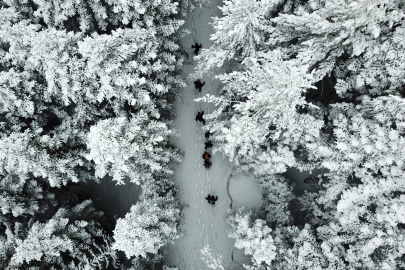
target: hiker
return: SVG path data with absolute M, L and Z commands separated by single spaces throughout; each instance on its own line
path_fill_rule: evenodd
M 204 161 L 204 166 L 207 170 L 212 166 L 212 162 L 211 162 L 207 160 Z
M 206 197 L 205 198 L 208 202 L 209 203 L 213 205 L 215 205 L 215 203 L 218 199 L 218 196 L 209 195 Z
M 211 140 L 207 141 L 209 142 L 205 142 L 205 150 L 207 150 L 207 148 L 211 148 L 213 145 Z
M 198 112 L 195 119 L 197 122 L 197 120 L 203 122 L 203 125 L 205 125 L 205 120 L 203 119 L 204 111 L 200 112 Z
M 205 134 L 205 138 L 207 138 L 207 140 L 210 136 L 211 135 L 214 133 L 210 133 L 208 130 Z
M 205 84 L 205 80 L 202 84 L 201 81 L 199 79 L 196 81 L 194 81 L 195 88 L 199 90 L 200 93 L 202 89 L 202 88 Z
M 195 55 L 198 55 L 199 49 L 202 48 L 202 44 L 200 43 L 201 44 L 195 43 L 195 45 L 190 46 L 195 49 L 194 50 Z
M 209 160 L 211 157 L 211 155 L 207 152 L 205 151 L 202 156 L 202 158 L 208 161 L 209 161 Z

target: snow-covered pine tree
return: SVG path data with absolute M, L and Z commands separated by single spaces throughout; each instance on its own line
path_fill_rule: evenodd
M 10 148 L 10 156 L 4 155 L 3 168 L 9 164 L 18 164 L 19 155 L 27 161 L 28 167 L 15 166 L 12 170 L 20 170 L 24 173 L 31 172 L 49 179 L 52 186 L 59 186 L 71 180 L 76 181 L 93 178 L 88 171 L 94 166 L 83 157 L 85 142 L 90 127 L 102 119 L 120 116 L 128 117 L 142 109 L 150 113 L 152 122 L 159 121 L 165 122 L 171 110 L 170 100 L 175 94 L 176 88 L 185 84 L 175 72 L 181 68 L 181 61 L 176 54 L 178 47 L 171 35 L 177 31 L 179 25 L 171 29 L 160 29 L 168 36 L 164 41 L 153 35 L 153 31 L 137 28 L 113 31 L 111 35 L 94 35 L 83 39 L 83 35 L 51 28 L 40 31 L 38 25 L 30 24 L 30 20 L 22 20 L 11 9 L 1 9 L 4 14 L 8 11 L 13 15 L 0 26 L 4 47 L 3 69 L 0 73 L 0 81 L 4 87 L 2 89 L 4 118 L 5 122 L 3 140 L 6 149 Z M 31 151 L 19 153 L 15 148 L 15 140 L 23 142 L 20 147 L 31 148 Z M 11 134 L 6 130 L 13 130 L 16 134 Z M 168 42 L 171 37 L 173 42 Z
M 228 234 L 229 237 L 235 239 L 235 247 L 241 249 L 245 248 L 244 253 L 248 255 L 252 255 L 252 262 L 256 267 L 264 263 L 271 266 L 271 262 L 275 257 L 276 251 L 271 234 L 272 230 L 268 227 L 264 221 L 256 217 L 252 211 L 247 211 L 247 213 L 243 207 L 235 213 L 230 213 L 227 221 L 230 226 Z
M 244 265 L 244 269 L 254 270 L 277 269 L 272 266 L 272 261 L 276 258 L 278 267 L 285 264 L 284 253 L 287 244 L 283 242 L 284 240 L 291 244 L 293 236 L 286 228 L 290 228 L 294 220 L 289 209 L 290 202 L 297 197 L 292 192 L 292 188 L 283 176 L 275 174 L 276 175 L 267 175 L 254 180 L 258 183 L 263 194 L 263 198 L 264 202 L 262 208 L 266 214 L 266 220 L 263 220 L 251 211 L 245 211 L 243 208 L 234 213 L 230 212 L 229 217 L 227 221 L 230 225 L 229 237 L 235 239 L 235 247 L 242 249 L 245 248 L 245 254 L 252 255 L 253 266 Z M 209 248 L 204 248 L 206 264 L 216 266 L 219 270 L 221 265 L 219 258 L 210 257 L 211 252 Z M 283 234 L 286 239 L 280 240 L 280 228 Z M 271 228 L 279 228 L 276 235 Z M 276 237 L 277 245 L 273 244 L 273 237 Z M 293 245 L 287 247 L 292 249 Z M 281 267 L 279 269 L 285 269 Z
M 0 225 L 3 229 L 0 235 L 0 268 L 5 269 L 14 251 L 14 247 L 16 238 L 27 233 L 27 229 L 34 221 L 37 216 L 47 211 L 51 205 L 56 205 L 55 196 L 49 189 L 46 181 L 41 179 L 35 179 L 25 176 L 9 174 L 0 178 Z
M 96 99 L 100 102 L 106 100 L 117 115 L 121 114 L 126 103 L 126 108 L 132 107 L 131 111 L 135 112 L 142 108 L 150 113 L 156 119 L 160 119 L 163 113 L 170 111 L 171 106 L 167 100 L 176 93 L 178 88 L 185 86 L 184 81 L 176 73 L 181 69 L 182 60 L 177 53 L 179 46 L 172 41 L 157 37 L 155 31 L 135 26 L 137 28 L 125 29 L 118 29 L 109 35 L 102 35 L 94 34 L 78 43 L 78 52 L 87 63 L 79 73 L 82 83 L 82 88 L 88 88 L 86 95 L 92 100 Z
M 317 223 L 314 227 L 305 222 L 306 218 L 295 221 L 299 226 L 289 224 L 282 220 L 279 222 L 272 220 L 273 230 L 267 227 L 265 221 L 255 216 L 250 212 L 244 213 L 240 211 L 232 215 L 229 221 L 231 228 L 230 237 L 236 240 L 235 246 L 239 248 L 247 248 L 246 254 L 252 255 L 252 260 L 253 266 L 244 265 L 244 268 L 250 270 L 276 270 L 280 269 L 293 270 L 299 269 L 314 270 L 324 269 L 329 270 L 342 270 L 347 269 L 344 256 L 345 252 L 343 247 L 332 243 L 334 239 L 340 239 L 338 234 L 326 234 L 327 227 L 321 227 Z M 262 227 L 267 233 L 261 233 L 257 230 Z M 257 251 L 258 247 L 265 247 L 261 252 Z M 254 253 L 259 253 L 255 256 L 259 259 L 254 258 Z M 337 228 L 332 223 L 331 228 Z M 261 264 L 256 261 L 261 260 Z M 327 242 L 330 238 L 331 243 Z
M 389 28 L 385 26 L 381 31 L 379 38 L 362 54 L 357 57 L 352 57 L 340 62 L 335 68 L 333 73 L 337 79 L 335 87 L 337 93 L 342 97 L 351 97 L 352 95 L 365 94 L 376 96 L 390 94 L 402 95 L 403 81 L 405 70 L 404 64 L 405 60 L 404 50 L 405 46 L 405 40 L 403 36 L 405 31 L 403 19 Z
M 155 175 L 172 175 L 173 173 L 168 164 L 171 162 L 181 162 L 178 150 L 167 144 L 168 136 L 175 135 L 164 122 L 152 121 L 143 110 L 133 115 L 129 122 L 125 117 L 103 120 L 91 127 L 88 136 L 88 147 L 90 151 L 86 158 L 95 162 L 95 173 L 97 177 L 102 178 L 107 174 L 113 177 L 113 180 L 118 182 L 118 184 L 123 184 L 123 177 L 128 176 L 130 181 L 138 184 L 142 181 L 150 179 Z
M 223 267 L 222 255 L 216 254 L 218 253 L 209 246 L 210 245 L 206 245 L 200 250 L 201 254 L 201 259 L 209 269 L 218 270 L 225 270 L 224 265 Z
M 202 49 L 200 55 L 194 58 L 200 62 L 196 67 L 196 71 L 191 75 L 196 78 L 201 78 L 205 73 L 210 72 L 223 66 L 225 62 L 234 59 L 242 60 L 247 57 L 254 57 L 263 40 L 263 34 L 268 28 L 268 20 L 265 18 L 267 13 L 271 11 L 280 1 L 276 0 L 250 1 L 252 0 L 231 0 L 229 1 L 224 1 L 224 6 L 219 7 L 224 15 L 219 18 L 214 16 L 213 21 L 214 34 L 211 35 L 210 39 L 214 43 L 208 48 Z
M 203 6 L 206 6 L 211 4 L 211 1 L 209 0 L 179 0 L 179 8 L 180 6 L 179 13 L 184 17 L 185 17 L 192 12 L 195 12 L 195 9 L 198 8 L 203 8 Z
M 321 269 L 330 270 L 343 270 L 348 268 L 345 262 L 342 258 L 342 252 L 341 248 L 332 248 L 317 237 L 317 233 L 309 224 L 305 224 L 303 228 L 301 229 L 296 226 L 277 226 L 272 232 L 273 242 L 276 249 L 276 254 L 273 258 L 272 263 L 268 269 L 273 270 L 281 269 L 290 270 L 302 269 L 303 270 L 317 270 Z
M 319 237 L 332 249 L 345 247 L 343 258 L 352 267 L 363 267 L 367 269 L 395 269 L 404 264 L 403 257 L 405 232 L 403 228 L 405 203 L 403 193 L 405 189 L 404 182 L 404 155 L 405 148 L 404 128 L 405 102 L 402 98 L 391 96 L 372 99 L 364 95 L 359 105 L 344 103 L 332 105 L 329 117 L 333 136 L 308 144 L 309 154 L 309 159 L 323 167 L 327 168 L 328 172 L 323 175 L 319 196 L 315 197 L 318 207 L 311 207 L 312 210 L 330 212 L 325 214 L 316 213 L 313 215 L 326 221 L 323 226 L 317 228 Z
M 35 0 L 31 1 L 19 0 L 5 0 L 4 3 L 9 6 L 14 7 L 18 10 L 22 10 L 28 15 L 30 19 L 41 21 L 48 27 L 86 32 L 93 32 L 100 31 L 107 32 L 113 29 L 126 27 L 130 27 L 137 24 L 143 28 L 153 28 L 157 25 L 162 26 L 168 26 L 172 23 L 182 22 L 171 18 L 170 15 L 175 15 L 178 11 L 179 7 L 177 1 L 167 0 L 154 1 L 150 0 L 143 1 L 139 0 L 131 1 L 127 0 L 121 1 L 112 0 L 90 1 L 76 1 L 58 0 L 50 2 L 43 0 Z M 166 30 L 161 29 L 164 33 Z
M 158 181 L 152 180 L 146 180 L 142 186 L 142 192 L 139 202 L 132 206 L 130 212 L 126 214 L 125 218 L 118 219 L 114 232 L 114 237 L 115 241 L 113 245 L 114 249 L 120 250 L 125 252 L 127 258 L 138 257 L 138 256 L 146 258 L 150 255 L 158 253 L 159 248 L 169 243 L 174 243 L 175 240 L 183 235 L 179 228 L 180 224 L 181 216 L 178 202 L 175 196 L 178 191 L 174 186 L 172 181 L 162 176 Z
M 392 31 L 402 20 L 404 16 L 401 1 L 379 0 L 373 0 L 369 1 L 363 0 L 338 1 L 326 0 L 320 1 L 312 0 L 295 9 L 294 14 L 281 14 L 270 21 L 276 25 L 269 30 L 271 34 L 266 43 L 270 46 L 282 46 L 286 57 L 296 58 L 309 67 L 309 71 L 313 74 L 314 83 L 321 80 L 324 76 L 331 73 L 336 66 L 349 57 L 356 57 L 360 56 L 366 59 L 374 54 L 373 50 L 379 49 L 375 47 L 383 39 L 386 32 Z
M 280 52 L 276 51 L 271 51 L 265 54 L 260 53 L 258 58 L 246 58 L 242 64 L 246 70 L 216 76 L 224 85 L 219 97 L 209 95 L 195 100 L 199 102 L 207 102 L 215 104 L 219 107 L 205 117 L 209 121 L 205 128 L 215 132 L 214 139 L 216 143 L 213 152 L 222 152 L 235 166 L 237 170 L 250 171 L 258 176 L 285 172 L 287 166 L 295 166 L 294 150 L 317 137 L 320 129 L 323 124 L 323 120 L 318 120 L 309 113 L 310 109 L 317 109 L 314 105 L 307 103 L 303 95 L 308 88 L 312 88 L 311 83 L 311 76 L 306 73 L 306 68 L 298 65 L 293 61 L 285 61 L 281 59 Z
M 19 175 L 8 174 L 0 180 L 0 211 L 3 218 L 10 217 L 13 219 L 22 216 L 28 216 L 34 217 L 39 213 L 45 212 L 48 208 L 48 204 L 54 204 L 54 194 L 49 192 L 49 191 L 43 180 L 35 180 Z
M 267 175 L 254 180 L 258 182 L 263 195 L 264 202 L 262 206 L 266 213 L 266 220 L 271 226 L 278 225 L 289 225 L 293 222 L 293 217 L 289 209 L 290 202 L 297 198 L 292 191 L 293 187 L 288 183 L 286 178 L 281 175 L 276 174 L 272 175 Z
M 6 151 L 2 153 L 0 170 L 4 173 L 11 173 L 24 175 L 30 173 L 48 179 L 52 186 L 59 186 L 70 181 L 79 182 L 79 177 L 85 180 L 88 176 L 84 177 L 88 168 L 81 167 L 88 162 L 79 155 L 83 143 L 83 127 L 77 126 L 75 122 L 71 117 L 72 108 L 67 106 L 73 100 L 77 100 L 77 91 L 69 91 L 72 80 L 67 62 L 74 61 L 74 57 L 69 57 L 69 53 L 74 54 L 72 47 L 76 45 L 79 36 L 60 31 L 50 30 L 40 31 L 37 25 L 29 23 L 29 20 L 17 20 L 11 18 L 0 26 L 1 36 L 1 43 L 5 45 L 3 52 L 4 54 L 0 76 L 2 98 L 1 103 L 1 125 L 0 129 L 2 148 Z M 13 9 L 1 9 L 1 13 L 13 13 Z
M 123 264 L 121 265 L 120 269 L 123 270 L 145 270 L 152 269 L 173 270 L 180 270 L 174 267 L 167 267 L 163 265 L 164 263 L 164 258 L 165 260 L 163 253 L 159 251 L 157 254 L 148 253 L 146 257 L 140 257 L 142 256 L 134 257 L 133 257 L 127 267 Z
M 32 220 L 24 224 L 17 222 L 14 224 L 15 230 L 11 231 L 7 234 L 7 241 L 9 250 L 4 269 L 95 269 L 104 269 L 110 265 L 117 268 L 118 264 L 118 257 L 117 252 L 111 249 L 111 237 L 105 234 L 97 220 L 103 214 L 95 211 L 90 200 L 87 200 L 69 209 L 60 208 L 51 219 L 45 222 L 34 221 Z M 11 249 L 10 244 L 14 245 Z

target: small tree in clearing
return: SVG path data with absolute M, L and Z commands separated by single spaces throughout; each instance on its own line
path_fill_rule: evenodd
M 276 255 L 275 251 L 277 249 L 273 243 L 272 235 L 270 234 L 272 230 L 266 225 L 265 221 L 259 219 L 255 219 L 253 212 L 249 211 L 243 214 L 244 209 L 242 207 L 237 213 L 229 215 L 227 221 L 230 226 L 230 230 L 228 233 L 228 237 L 235 239 L 235 247 L 241 249 L 245 249 L 245 254 L 252 255 L 252 261 L 256 266 L 265 263 L 270 266 L 272 261 Z
M 174 240 L 182 236 L 179 227 L 181 218 L 178 201 L 175 197 L 176 190 L 172 181 L 162 177 L 159 181 L 152 180 L 148 180 L 142 185 L 143 189 L 139 202 L 131 207 L 130 212 L 126 214 L 125 218 L 118 219 L 114 232 L 115 243 L 113 244 L 113 248 L 119 250 L 124 251 L 128 258 L 141 256 L 147 259 L 148 253 L 157 254 L 160 247 L 169 243 L 174 243 Z
M 266 212 L 266 221 L 272 226 L 276 224 L 281 225 L 289 225 L 293 222 L 293 218 L 289 209 L 289 205 L 292 200 L 296 198 L 296 197 L 292 191 L 293 187 L 287 183 L 287 179 L 280 175 L 274 175 L 262 176 L 261 178 L 255 179 L 259 184 L 261 189 L 265 195 L 264 200 L 263 207 Z

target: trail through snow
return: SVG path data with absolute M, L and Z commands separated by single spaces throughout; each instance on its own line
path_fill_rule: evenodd
M 167 253 L 165 266 L 176 266 L 179 270 L 210 269 L 201 259 L 201 249 L 207 244 L 214 250 L 215 254 L 223 256 L 223 265 L 229 269 L 237 270 L 242 263 L 249 263 L 249 258 L 243 255 L 243 251 L 234 250 L 234 241 L 228 238 L 227 233 L 229 227 L 225 221 L 227 211 L 231 205 L 239 207 L 244 206 L 257 208 L 261 207 L 261 195 L 257 184 L 244 175 L 233 176 L 230 167 L 229 161 L 222 158 L 220 154 L 213 155 L 211 159 L 213 164 L 208 171 L 204 168 L 202 156 L 206 141 L 201 122 L 196 122 L 195 117 L 198 111 L 204 111 L 206 115 L 215 108 L 205 103 L 195 103 L 194 99 L 207 93 L 215 94 L 220 82 L 213 78 L 205 77 L 200 80 L 206 82 L 200 94 L 191 80 L 188 82 L 188 86 L 181 90 L 181 99 L 174 104 L 177 114 L 174 124 L 180 133 L 180 137 L 174 138 L 172 142 L 184 152 L 184 161 L 175 168 L 174 180 L 185 192 L 179 196 L 180 202 L 189 206 L 182 211 L 185 216 L 185 223 L 180 228 L 186 233 L 183 238 L 176 241 L 175 245 L 169 245 L 164 249 Z M 196 63 L 192 60 L 193 52 L 190 46 L 196 42 L 202 43 L 203 48 L 208 48 L 212 43 L 209 39 L 213 31 L 212 27 L 209 23 L 212 17 L 218 17 L 222 15 L 218 7 L 222 5 L 221 0 L 211 0 L 211 4 L 206 4 L 202 9 L 197 8 L 186 19 L 185 26 L 192 33 L 182 39 L 182 44 L 190 53 L 191 65 L 184 65 L 183 74 L 188 81 L 188 75 L 193 72 Z M 218 199 L 215 206 L 208 204 L 205 198 L 208 194 L 217 195 Z

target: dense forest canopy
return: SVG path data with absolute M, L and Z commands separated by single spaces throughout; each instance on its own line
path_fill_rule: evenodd
M 222 18 L 214 18 L 213 46 L 202 50 L 194 77 L 212 74 L 223 83 L 217 96 L 207 95 L 195 101 L 217 104 L 217 109 L 205 117 L 211 120 L 206 128 L 214 132 L 215 151 L 220 152 L 232 162 L 236 171 L 251 172 L 265 191 L 265 216 L 246 211 L 230 213 L 228 221 L 232 227 L 228 235 L 236 240 L 235 245 L 251 255 L 253 266 L 245 269 L 401 269 L 405 268 L 404 221 L 405 208 L 404 90 L 403 61 L 404 5 L 402 1 L 378 0 L 374 1 L 352 0 L 267 1 L 232 0 L 224 2 Z M 281 175 L 289 166 L 304 170 L 323 172 L 307 180 L 316 187 L 317 192 L 307 192 L 297 197 L 292 191 L 294 187 Z M 299 209 L 294 215 L 289 211 L 292 200 Z
M 127 257 L 134 259 L 133 265 L 160 264 L 159 247 L 178 238 L 181 234 L 178 228 L 181 217 L 174 184 L 169 178 L 173 173 L 167 164 L 181 162 L 177 149 L 169 144 L 168 138 L 177 134 L 170 123 L 173 116 L 172 104 L 179 88 L 186 85 L 180 74 L 183 58 L 178 39 L 187 32 L 179 29 L 183 21 L 174 16 L 181 10 L 190 10 L 192 2 L 184 1 L 181 6 L 175 1 L 10 1 L 1 2 L 0 25 L 0 143 L 1 147 L 0 170 L 1 183 L 2 269 L 102 269 L 119 267 L 118 250 L 124 251 Z M 104 220 L 101 212 L 95 211 L 90 200 L 83 194 L 60 195 L 65 186 L 84 181 L 99 181 L 107 175 L 121 185 L 125 177 L 142 186 L 143 193 L 140 200 L 126 217 L 113 224 Z M 149 235 L 129 230 L 132 226 L 144 231 L 154 228 Z M 161 235 L 162 226 L 168 231 L 166 236 Z M 134 214 L 141 220 L 133 219 Z
M 217 95 L 205 95 L 195 101 L 215 104 L 216 109 L 205 116 L 208 124 L 203 128 L 213 132 L 214 152 L 220 153 L 230 161 L 235 172 L 246 172 L 262 187 L 264 202 L 263 213 L 242 209 L 228 214 L 229 237 L 235 240 L 235 246 L 251 256 L 252 264 L 244 269 L 309 269 L 405 269 L 405 60 L 405 2 L 396 0 L 224 0 L 221 9 L 223 16 L 213 18 L 212 46 L 203 48 L 194 59 L 198 64 L 190 79 L 213 76 L 222 83 Z M 173 104 L 181 88 L 187 85 L 180 73 L 186 58 L 179 39 L 188 33 L 180 14 L 185 15 L 205 0 L 113 0 L 85 1 L 5 0 L 0 3 L 0 262 L 2 269 L 148 269 L 163 267 L 162 247 L 184 236 L 179 227 L 183 219 L 172 165 L 182 162 L 181 151 L 171 144 L 169 138 L 179 135 L 172 122 L 175 115 Z M 108 222 L 86 194 L 63 192 L 75 183 L 108 179 L 122 185 L 126 177 L 143 188 L 138 201 L 123 218 Z M 291 182 L 281 174 L 291 167 L 304 171 L 320 171 L 307 180 L 317 191 L 295 195 Z M 209 257 L 211 250 L 203 249 L 203 255 Z

